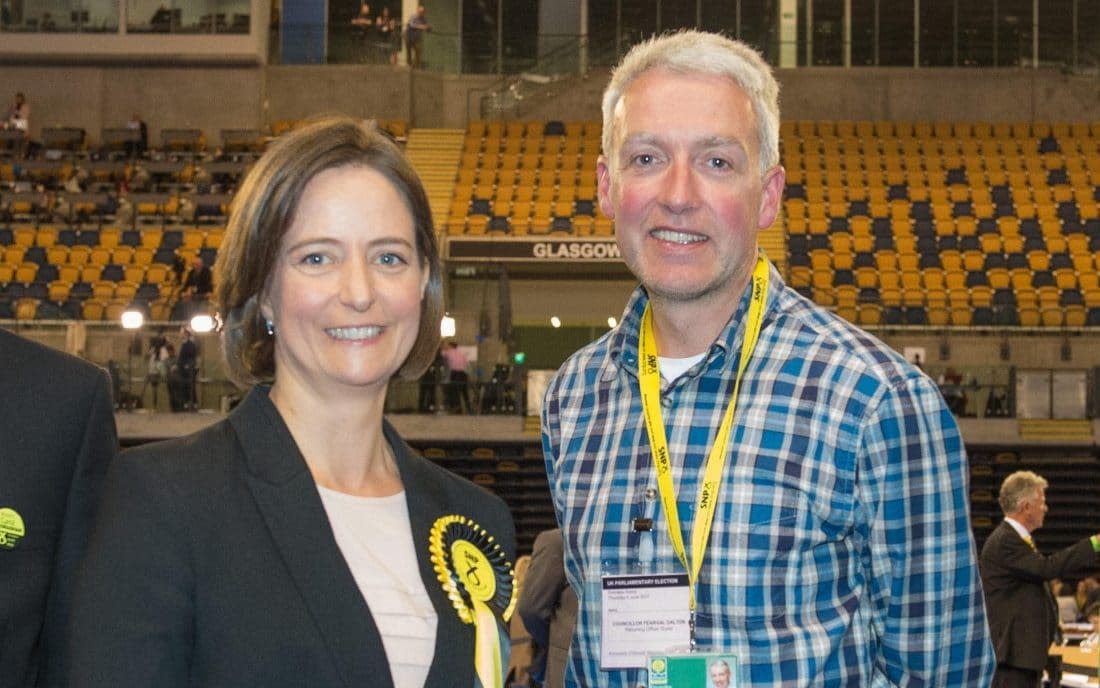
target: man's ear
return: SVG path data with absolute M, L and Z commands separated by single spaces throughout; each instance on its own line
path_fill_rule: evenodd
M 778 214 L 782 200 L 782 196 L 785 184 L 785 169 L 780 165 L 775 165 L 764 174 L 763 185 L 758 216 L 758 229 L 765 229 L 771 226 Z
M 598 157 L 597 166 L 597 179 L 598 183 L 597 188 L 599 205 L 603 215 L 610 219 L 614 219 L 615 215 L 614 206 L 612 202 L 612 187 L 611 172 L 606 155 L 602 154 Z

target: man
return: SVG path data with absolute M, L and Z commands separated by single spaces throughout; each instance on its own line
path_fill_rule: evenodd
M 565 575 L 562 534 L 559 528 L 541 532 L 536 538 L 516 610 L 536 646 L 529 672 L 539 685 L 551 688 L 560 688 L 563 684 L 569 649 L 577 614 L 577 597 L 570 587 Z
M 406 25 L 406 52 L 407 64 L 413 68 L 420 68 L 424 33 L 432 29 L 426 18 L 426 8 L 421 4 Z
M 997 668 L 993 683 L 994 688 L 1037 687 L 1048 660 L 1048 648 L 1059 632 L 1056 603 L 1046 583 L 1053 578 L 1081 576 L 1100 569 L 1100 535 L 1094 535 L 1049 556 L 1045 556 L 1037 551 L 1031 534 L 1042 526 L 1047 509 L 1045 498 L 1046 480 L 1031 471 L 1017 471 L 1006 478 L 1000 489 L 998 501 L 1006 517 L 986 540 L 981 552 L 980 567 L 992 638 L 996 652 Z
M 183 411 L 194 411 L 198 409 L 196 382 L 198 372 L 199 346 L 190 328 L 184 327 L 181 332 L 182 336 L 177 362 L 180 379 L 180 400 Z
M 616 221 L 616 238 L 625 262 L 640 282 L 616 328 L 569 358 L 548 388 L 543 409 L 543 444 L 553 497 L 564 537 L 568 578 L 581 599 L 566 686 L 633 686 L 645 683 L 644 655 L 694 643 L 698 650 L 738 657 L 732 672 L 750 686 L 887 685 L 985 685 L 995 665 L 982 603 L 969 519 L 966 462 L 960 432 L 932 381 L 881 342 L 793 292 L 757 250 L 757 233 L 774 222 L 781 200 L 785 173 L 778 163 L 778 88 L 766 64 L 752 49 L 719 36 L 689 30 L 636 45 L 616 70 L 603 98 L 603 154 L 596 167 L 602 212 Z
M 67 618 L 76 568 L 84 553 L 103 476 L 118 447 L 108 373 L 76 358 L 23 339 L 0 328 L 0 470 L 0 687 L 67 686 L 63 654 L 63 632 Z
M 191 296 L 193 300 L 201 300 L 205 301 L 209 296 L 212 290 L 212 274 L 209 268 L 204 265 L 203 259 L 199 256 L 194 256 L 191 269 L 188 273 L 183 286 L 183 292 Z
M 719 659 L 713 662 L 710 666 L 710 678 L 712 688 L 729 688 L 731 677 L 731 669 L 727 661 Z

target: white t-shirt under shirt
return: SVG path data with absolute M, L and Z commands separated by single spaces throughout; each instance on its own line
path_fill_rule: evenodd
M 675 380 L 697 363 L 702 360 L 706 352 L 697 355 L 685 358 L 675 358 L 659 357 L 659 368 L 661 376 L 666 382 L 671 382 Z
M 434 655 L 438 617 L 421 578 L 413 540 L 405 492 L 379 498 L 349 495 L 317 486 L 338 545 L 369 608 L 374 621 L 379 630 L 396 688 L 423 688 Z

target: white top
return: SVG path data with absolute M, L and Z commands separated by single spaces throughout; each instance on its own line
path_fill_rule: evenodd
M 338 545 L 368 606 L 380 633 L 396 688 L 423 688 L 434 654 L 438 618 L 421 577 L 413 541 L 405 491 L 386 497 L 375 498 L 350 495 L 317 486 Z
M 1019 522 L 1009 517 L 1005 517 L 1005 521 L 1019 534 L 1022 539 L 1026 540 L 1030 538 L 1030 532 Z
M 677 358 L 659 357 L 659 367 L 661 375 L 666 381 L 671 382 L 675 380 L 704 358 L 705 352 L 697 355 L 685 358 Z

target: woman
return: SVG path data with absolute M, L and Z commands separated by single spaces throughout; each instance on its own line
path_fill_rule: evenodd
M 499 622 L 509 615 L 514 530 L 504 502 L 417 456 L 382 418 L 387 383 L 394 374 L 415 379 L 433 358 L 439 341 L 441 278 L 428 201 L 410 165 L 386 137 L 350 119 L 330 118 L 312 124 L 280 138 L 251 171 L 236 199 L 216 268 L 226 363 L 238 384 L 254 386 L 228 419 L 190 437 L 128 451 L 114 463 L 76 596 L 69 671 L 74 686 L 475 686 L 475 627 L 459 619 L 468 591 L 443 588 L 457 578 L 450 547 L 455 515 L 467 529 L 458 535 L 481 547 L 490 566 L 477 571 L 498 578 L 493 610 Z M 507 641 L 496 648 L 507 667 Z

